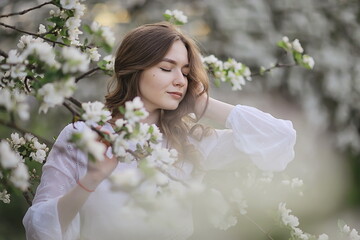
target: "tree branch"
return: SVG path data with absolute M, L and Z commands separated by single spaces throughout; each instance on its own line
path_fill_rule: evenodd
M 97 68 L 94 68 L 83 74 L 76 78 L 75 81 L 76 83 L 81 80 L 81 79 L 86 77 L 87 76 L 91 75 L 96 72 L 96 71 L 102 69 L 99 67 L 95 67 Z
M 72 97 L 67 98 L 69 101 L 75 105 L 80 108 L 82 107 L 81 104 L 81 102 L 76 99 Z
M 264 70 L 263 73 L 258 72 L 253 73 L 250 75 L 251 77 L 256 76 L 262 75 L 264 73 L 269 72 L 273 69 L 277 68 L 288 67 L 293 67 L 297 65 L 298 64 L 292 63 L 294 64 L 284 64 L 276 63 L 275 65 Z
M 6 58 L 8 57 L 8 54 L 2 50 L 0 48 L 0 55 Z
M 33 133 L 19 127 L 15 124 L 10 122 L 6 122 L 2 120 L 0 120 L 0 125 L 2 125 L 13 129 L 18 131 L 23 134 L 28 133 L 29 133 L 36 137 L 46 144 L 47 146 L 48 144 L 48 146 L 53 144 L 54 143 L 44 138 Z
M 5 24 L 5 23 L 0 22 L 0 25 L 5 27 L 8 28 L 12 29 L 19 32 L 27 34 L 38 37 L 39 38 L 45 39 L 44 40 L 52 43 L 61 45 L 65 46 L 69 46 L 69 45 L 62 42 L 54 41 L 50 39 L 46 38 L 39 34 L 37 34 L 23 30 L 17 28 L 13 26 Z
M 53 1 L 48 1 L 50 2 L 46 2 L 35 7 L 30 8 L 22 11 L 20 12 L 12 13 L 8 14 L 0 15 L 0 18 L 8 17 L 16 15 L 22 15 L 27 13 L 33 10 L 38 9 L 44 6 L 49 4 L 53 4 Z

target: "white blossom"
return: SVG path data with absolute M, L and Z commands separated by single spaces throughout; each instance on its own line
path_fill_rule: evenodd
M 317 240 L 329 240 L 329 238 L 327 234 L 323 234 L 319 235 L 319 236 Z
M 304 51 L 298 39 L 296 39 L 292 42 L 292 46 L 293 50 L 297 51 L 295 52 L 303 53 Z
M 18 48 L 23 49 L 30 44 L 36 42 L 40 42 L 40 43 L 44 42 L 44 40 L 40 38 L 34 38 L 33 36 L 29 35 L 22 35 L 20 39 L 18 44 L 17 45 Z
M 84 152 L 89 154 L 95 158 L 97 160 L 102 161 L 104 158 L 104 154 L 106 150 L 106 146 L 103 144 L 97 141 L 99 135 L 95 133 L 95 132 L 88 128 L 85 128 L 80 134 L 80 138 L 76 143 L 79 148 Z
M 31 55 L 35 54 L 40 60 L 49 66 L 54 67 L 57 69 L 60 67 L 60 64 L 56 61 L 55 56 L 56 58 L 55 52 L 52 46 L 45 42 L 35 41 L 30 41 L 27 45 L 25 49 L 22 53 L 22 57 L 26 58 L 30 55 Z
M 41 25 L 40 23 L 39 28 L 38 34 L 42 34 L 46 33 L 46 28 L 42 23 Z
M 78 1 L 79 0 L 60 0 L 60 5 L 61 3 L 62 8 L 67 9 L 74 9 Z
M 86 111 L 82 114 L 82 118 L 86 121 L 86 124 L 90 125 L 94 123 L 103 122 L 105 122 L 111 119 L 111 114 L 109 110 L 104 109 L 104 104 L 100 102 L 96 101 L 94 102 L 82 103 L 82 108 Z
M 17 165 L 21 160 L 21 159 L 20 155 L 16 153 L 11 149 L 10 145 L 6 140 L 2 140 L 1 142 L 0 140 L 0 162 L 2 167 L 6 169 L 13 168 L 15 168 Z
M 94 21 L 91 25 L 90 28 L 93 32 L 101 36 L 104 40 L 109 46 L 113 46 L 115 42 L 115 38 L 114 34 L 109 27 L 105 26 L 101 26 L 99 23 Z
M 244 199 L 244 195 L 240 189 L 236 188 L 232 190 L 232 195 L 230 196 L 230 200 L 231 202 L 235 202 L 237 204 L 238 210 L 241 213 L 239 214 L 245 215 L 247 212 L 248 205 L 246 200 Z
M 109 27 L 104 26 L 100 29 L 102 30 L 101 35 L 104 39 L 106 43 L 110 46 L 114 46 L 115 42 L 115 38 L 114 34 Z
M 84 14 L 86 8 L 84 4 L 77 3 L 75 6 L 74 10 L 75 9 L 74 17 L 75 16 L 77 18 L 81 18 Z
M 138 122 L 141 120 L 146 118 L 149 114 L 145 109 L 140 97 L 136 97 L 132 100 L 134 101 L 128 101 L 125 103 L 125 107 L 126 111 L 125 110 L 124 118 L 130 123 Z
M 31 156 L 33 160 L 39 162 L 39 163 L 43 163 L 46 157 L 46 151 L 42 149 L 39 149 L 35 152 L 31 152 L 30 154 L 30 158 Z
M 13 144 L 18 145 L 22 145 L 26 143 L 25 139 L 23 137 L 19 137 L 21 136 L 17 133 L 12 133 L 11 136 L 11 140 Z
M 115 121 L 115 126 L 119 128 L 123 127 L 127 122 L 127 121 L 122 118 L 120 118 Z
M 102 59 L 104 60 L 108 63 L 105 66 L 106 70 L 113 71 L 114 69 L 114 64 L 115 58 L 111 55 L 107 55 L 109 56 L 106 56 Z
M 141 171 L 137 168 L 129 168 L 115 174 L 112 174 L 109 178 L 112 184 L 112 189 L 115 190 L 130 190 L 138 186 L 142 179 L 143 179 L 143 175 Z
M 307 63 L 311 69 L 313 69 L 315 64 L 315 63 L 314 59 L 310 56 L 305 54 L 304 56 L 303 54 L 303 61 L 306 65 Z
M 62 69 L 64 73 L 69 73 L 84 72 L 88 70 L 89 66 L 89 62 L 90 62 L 86 54 L 84 54 L 78 49 L 74 47 L 63 47 L 62 50 L 62 55 L 65 61 L 63 64 Z
M 185 16 L 183 12 L 179 10 L 175 10 L 171 11 L 172 10 L 166 10 L 165 13 L 166 14 L 172 17 L 176 20 L 184 24 L 187 23 L 188 20 L 186 14 Z
M 23 63 L 24 59 L 22 55 L 19 54 L 17 50 L 13 49 L 9 51 L 8 56 L 6 60 L 6 63 L 11 64 L 15 64 L 13 65 Z
M 28 169 L 27 167 L 24 163 L 20 162 L 17 167 L 13 170 L 10 177 L 10 181 L 17 187 L 21 189 L 22 191 L 26 191 L 29 186 L 29 181 L 28 183 L 29 177 Z
M 3 202 L 8 204 L 9 202 L 10 204 L 10 194 L 7 193 L 7 190 L 2 190 L 4 191 L 0 192 L 0 201 L 4 201 Z
M 97 47 L 92 47 L 94 48 L 90 48 L 86 50 L 88 55 L 89 55 L 89 58 L 93 61 L 99 61 L 99 60 L 101 56 L 98 52 L 98 51 Z
M 93 21 L 90 27 L 90 29 L 94 32 L 98 32 L 100 30 L 101 26 L 98 22 L 94 21 Z
M 207 209 L 211 209 L 211 211 L 208 211 L 209 216 L 208 217 L 209 220 L 213 225 L 215 227 L 222 230 L 226 230 L 231 227 L 235 225 L 237 222 L 237 218 L 228 213 L 230 213 L 230 207 L 228 203 L 225 199 L 224 197 L 218 190 L 214 189 L 210 189 L 210 193 L 207 197 L 206 204 L 209 206 L 206 206 Z
M 79 45 L 80 43 L 78 40 L 78 35 L 82 34 L 83 32 L 79 30 L 79 28 L 81 25 L 81 20 L 80 18 L 72 17 L 66 21 L 66 25 L 68 28 L 69 39 L 73 45 Z
M 282 223 L 286 226 L 293 228 L 297 227 L 299 225 L 299 221 L 297 217 L 293 215 L 289 214 L 292 212 L 291 210 L 286 208 L 286 203 L 281 202 L 279 205 L 278 209 L 280 214 Z
M 289 43 L 289 38 L 286 36 L 285 35 L 282 39 L 282 40 L 286 45 L 287 49 L 290 49 L 288 50 L 292 49 L 292 46 L 290 42 Z
M 48 83 L 41 87 L 38 91 L 38 96 L 42 99 L 42 103 L 39 109 L 39 112 L 43 112 L 46 113 L 48 109 L 49 108 L 63 103 L 64 99 L 64 98 L 71 97 L 74 92 L 76 88 L 75 79 L 74 77 L 71 77 L 67 79 L 62 81 L 58 81 L 54 83 Z

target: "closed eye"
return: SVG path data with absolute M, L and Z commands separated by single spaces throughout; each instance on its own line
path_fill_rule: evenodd
M 160 68 L 162 70 L 166 72 L 170 72 L 171 70 L 170 69 Z

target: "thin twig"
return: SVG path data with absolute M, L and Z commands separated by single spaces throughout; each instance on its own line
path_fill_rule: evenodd
M 63 101 L 63 105 L 72 113 L 73 117 L 80 115 L 76 112 L 77 111 L 73 109 L 68 103 L 64 102 Z
M 2 50 L 0 48 L 0 55 L 6 58 L 8 57 L 8 54 Z
M 83 74 L 75 79 L 75 81 L 76 83 L 82 79 L 83 78 L 87 76 L 92 74 L 98 70 L 102 69 L 99 67 L 95 67 L 97 68 L 94 68 Z
M 288 67 L 286 68 L 291 67 L 293 67 L 297 65 L 298 64 L 292 63 L 294 64 L 284 64 L 276 63 L 275 65 L 264 70 L 263 73 L 257 72 L 253 73 L 250 75 L 251 77 L 261 75 L 264 73 L 269 72 L 273 69 L 277 68 Z
M 16 15 L 22 15 L 27 13 L 33 10 L 38 9 L 44 6 L 49 4 L 53 4 L 52 2 L 54 1 L 48 1 L 50 2 L 46 2 L 35 7 L 30 8 L 22 11 L 21 12 L 17 12 L 3 15 L 0 15 L 0 18 L 8 17 Z
M 270 236 L 271 235 L 267 232 L 259 225 L 251 218 L 247 215 L 244 216 L 252 223 L 262 232 L 271 240 L 275 240 Z
M 36 137 L 46 144 L 46 145 L 51 146 L 53 143 L 50 141 L 44 138 L 33 133 L 19 127 L 15 124 L 11 122 L 6 122 L 2 120 L 0 120 L 0 125 L 2 125 L 13 129 L 18 131 L 23 134 L 28 133 L 29 133 Z
M 65 46 L 69 46 L 69 45 L 62 42 L 54 41 L 50 39 L 46 38 L 39 34 L 34 33 L 19 29 L 13 26 L 5 24 L 5 23 L 0 22 L 0 25 L 5 27 L 8 28 L 12 29 L 19 32 L 27 34 L 41 38 L 45 40 L 46 41 Z
M 81 108 L 82 106 L 81 107 L 81 102 L 76 99 L 72 97 L 71 97 L 67 98 L 67 99 L 76 106 Z
M 23 195 L 25 199 L 29 206 L 32 206 L 32 201 L 28 191 L 24 191 L 26 192 L 23 192 Z

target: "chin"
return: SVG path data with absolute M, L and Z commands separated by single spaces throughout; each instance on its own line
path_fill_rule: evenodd
M 161 109 L 168 110 L 176 110 L 178 108 L 179 104 L 175 104 L 177 105 L 171 105 L 163 106 L 163 108 Z

